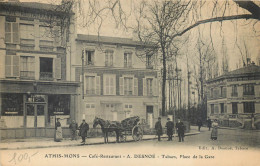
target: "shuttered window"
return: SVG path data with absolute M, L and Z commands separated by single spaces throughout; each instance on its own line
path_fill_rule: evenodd
M 116 81 L 115 77 L 116 79 L 115 75 L 104 75 L 104 87 L 103 85 L 104 89 L 104 95 L 115 95 L 116 93 Z
M 19 77 L 20 75 L 20 57 L 15 55 L 7 55 L 5 59 L 5 73 L 6 77 Z
M 159 91 L 158 86 L 157 79 L 155 78 L 143 78 L 143 96 L 158 96 L 158 89 Z
M 5 42 L 8 43 L 18 44 L 20 40 L 19 35 L 19 24 L 15 22 L 6 22 L 5 25 Z

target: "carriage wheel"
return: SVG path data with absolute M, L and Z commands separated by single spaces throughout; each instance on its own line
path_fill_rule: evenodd
M 141 127 L 139 126 L 134 126 L 132 130 L 132 136 L 135 141 L 138 141 L 142 140 L 143 135 L 143 131 Z

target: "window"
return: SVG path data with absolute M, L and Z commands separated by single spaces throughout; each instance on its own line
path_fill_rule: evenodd
M 214 114 L 214 104 L 209 105 L 211 106 L 211 114 Z
M 158 94 L 157 79 L 155 78 L 143 78 L 143 96 L 157 96 Z
M 34 39 L 34 26 L 33 25 L 21 24 L 20 23 L 20 27 L 21 37 L 23 39 Z
M 95 94 L 95 88 L 96 90 L 95 85 L 95 76 L 86 76 L 86 93 L 87 95 L 91 95 Z
M 153 94 L 153 83 L 152 85 L 153 79 L 152 78 L 148 78 L 146 81 L 147 86 L 146 84 L 147 92 L 148 97 L 149 96 L 152 96 Z
M 85 50 L 85 54 L 84 61 L 85 65 L 94 65 L 94 51 Z
M 133 106 L 130 104 L 125 104 L 124 113 L 125 111 L 125 118 L 127 118 L 131 117 L 132 111 Z
M 34 78 L 35 76 L 35 57 L 27 56 L 21 56 L 20 59 L 21 63 L 20 67 L 21 65 L 20 70 L 20 77 L 23 78 Z
M 12 19 L 6 20 L 5 27 L 5 42 L 8 43 L 18 44 L 19 42 L 19 25 L 20 24 L 16 23 L 16 18 L 14 18 Z
M 255 113 L 255 106 L 254 102 L 245 102 L 243 103 L 244 107 L 244 113 Z
M 220 91 L 221 95 L 220 93 L 221 97 L 226 97 L 226 87 L 221 86 L 220 89 L 221 87 Z
M 236 102 L 234 103 L 232 103 L 232 114 L 238 114 L 238 107 Z
M 20 57 L 15 55 L 7 55 L 5 58 L 5 73 L 6 77 L 19 77 L 20 73 Z
M 152 55 L 151 54 L 147 54 L 146 57 L 146 67 L 150 69 L 152 69 L 153 68 L 152 63 Z
M 127 95 L 133 95 L 133 78 L 131 77 L 124 77 L 124 94 Z
M 237 85 L 232 85 L 232 91 L 231 96 L 236 97 L 238 96 L 237 87 Z
M 40 79 L 53 79 L 53 58 L 40 58 Z
M 210 90 L 210 97 L 213 98 L 213 93 L 214 95 L 213 89 L 212 87 Z
M 243 88 L 245 88 L 243 90 L 243 94 L 246 95 L 254 95 L 254 85 L 252 84 L 245 84 Z
M 115 95 L 116 93 L 116 86 L 115 75 L 104 75 L 104 95 Z
M 132 67 L 132 53 L 124 53 L 124 67 Z
M 109 51 L 109 50 L 105 52 L 105 66 L 113 66 L 113 51 Z
M 224 103 L 220 103 L 221 113 L 222 115 L 224 112 Z

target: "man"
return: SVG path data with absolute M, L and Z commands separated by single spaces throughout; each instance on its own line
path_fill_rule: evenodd
M 199 118 L 197 122 L 198 128 L 198 130 L 199 132 L 202 125 L 202 120 L 200 119 Z
M 159 116 L 158 120 L 155 125 L 156 134 L 158 137 L 158 141 L 161 141 L 161 138 L 160 138 L 163 133 L 162 130 L 161 119 Z
M 178 133 L 179 141 L 180 143 L 181 141 L 184 142 L 184 133 L 185 127 L 183 123 L 179 118 L 178 121 L 176 124 L 176 128 Z
M 174 124 L 171 120 L 170 122 L 170 118 L 167 118 L 167 122 L 165 127 L 167 128 L 168 141 L 172 141 L 172 137 L 173 133 Z
M 77 140 L 77 135 L 76 137 L 77 133 L 78 125 L 75 121 L 76 120 L 72 120 L 72 122 L 69 126 L 69 127 L 71 131 L 71 140 Z
M 83 118 L 82 123 L 79 128 L 80 132 L 79 130 L 80 135 L 82 138 L 82 142 L 80 143 L 85 144 L 85 138 L 87 137 L 87 133 L 89 129 L 89 125 L 86 123 L 84 119 Z
M 212 124 L 212 122 L 210 118 L 208 116 L 207 125 L 209 129 L 209 131 L 210 131 Z

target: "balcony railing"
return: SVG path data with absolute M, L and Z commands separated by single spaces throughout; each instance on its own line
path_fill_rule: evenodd
M 243 92 L 243 95 L 255 95 L 254 91 L 250 91 L 252 92 Z
M 40 79 L 43 80 L 53 80 L 53 73 L 51 72 L 40 72 Z

